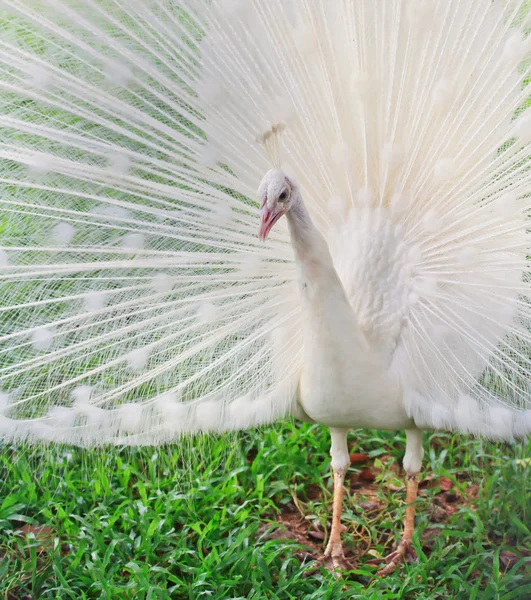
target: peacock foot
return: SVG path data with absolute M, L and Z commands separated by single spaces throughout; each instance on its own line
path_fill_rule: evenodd
M 318 562 L 318 566 L 323 566 L 337 578 L 341 576 L 341 571 L 349 571 L 354 569 L 354 565 L 345 556 L 341 542 L 335 543 L 329 541 L 322 558 Z
M 396 550 L 385 557 L 386 566 L 377 572 L 377 576 L 384 577 L 393 573 L 399 564 L 405 561 L 410 562 L 417 559 L 416 553 L 412 545 L 411 539 L 402 538 Z

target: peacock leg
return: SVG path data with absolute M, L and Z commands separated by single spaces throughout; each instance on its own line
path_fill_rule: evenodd
M 351 570 L 353 567 L 344 555 L 341 539 L 341 515 L 343 491 L 343 487 L 346 473 L 350 463 L 350 458 L 347 443 L 347 437 L 348 429 L 341 429 L 331 428 L 331 462 L 334 475 L 334 483 L 333 506 L 332 525 L 329 540 L 324 553 L 324 559 L 323 561 L 329 571 L 346 570 Z
M 397 549 L 385 558 L 387 565 L 376 574 L 379 576 L 386 576 L 392 573 L 400 563 L 407 559 L 415 559 L 416 555 L 412 545 L 414 528 L 415 504 L 417 497 L 420 470 L 423 456 L 422 437 L 422 433 L 418 430 L 406 430 L 406 453 L 404 459 L 404 466 L 407 476 L 406 505 L 406 512 L 404 524 L 404 530 L 402 538 L 398 545 Z

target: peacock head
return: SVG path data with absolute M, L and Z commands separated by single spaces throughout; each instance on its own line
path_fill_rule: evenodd
M 274 224 L 285 214 L 290 210 L 297 200 L 298 196 L 298 189 L 296 184 L 293 179 L 288 177 L 284 172 L 278 169 L 270 169 L 263 178 L 258 189 L 258 193 L 261 205 L 260 216 L 260 223 L 258 231 L 258 236 L 261 241 L 265 241 Z

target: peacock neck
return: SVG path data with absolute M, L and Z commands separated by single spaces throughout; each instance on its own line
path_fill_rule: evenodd
M 331 298 L 335 297 L 345 311 L 352 313 L 352 309 L 346 296 L 343 286 L 335 269 L 328 245 L 325 239 L 314 224 L 300 196 L 297 201 L 287 214 L 292 246 L 297 267 L 303 312 L 314 313 L 317 307 L 329 302 Z M 333 309 L 328 315 L 333 318 L 334 313 Z
M 333 269 L 333 262 L 325 239 L 315 226 L 300 196 L 297 201 L 288 212 L 286 216 L 288 221 L 292 245 L 295 253 L 295 259 L 299 267 L 311 266 L 315 267 L 318 264 Z

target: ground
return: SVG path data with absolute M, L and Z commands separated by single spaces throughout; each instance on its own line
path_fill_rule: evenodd
M 328 456 L 328 434 L 325 428 L 290 423 L 235 436 L 195 441 L 156 448 L 85 451 L 70 448 L 36 449 L 0 448 L 0 598 L 8 600 L 61 598 L 156 599 L 230 598 L 315 599 L 363 598 L 376 599 L 531 599 L 531 443 L 496 444 L 448 434 L 425 435 L 426 458 L 417 512 L 415 542 L 419 562 L 408 564 L 383 581 L 374 577 L 382 556 L 391 551 L 400 534 L 405 496 L 401 465 L 404 448 L 404 435 L 371 431 L 352 432 L 349 439 L 352 455 L 344 507 L 344 542 L 356 569 L 336 581 L 327 571 L 312 571 L 312 563 L 326 543 L 332 494 Z

